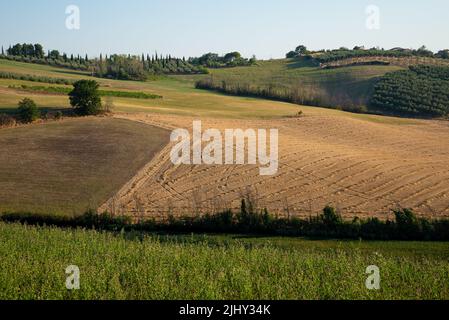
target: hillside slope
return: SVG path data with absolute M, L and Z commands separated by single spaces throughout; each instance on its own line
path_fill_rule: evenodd
M 205 128 L 278 128 L 280 133 L 280 165 L 278 175 L 261 178 L 257 166 L 174 166 L 162 156 L 171 148 L 165 148 L 161 157 L 126 184 L 115 198 L 134 214 L 141 207 L 150 216 L 165 216 L 170 212 L 193 213 L 197 207 L 208 209 L 226 206 L 237 207 L 243 195 L 249 187 L 260 196 L 260 205 L 280 214 L 310 215 L 316 213 L 329 203 L 337 206 L 345 217 L 370 216 L 387 217 L 390 209 L 400 206 L 413 208 L 419 215 L 449 217 L 449 176 L 447 170 L 449 159 L 449 128 L 446 122 L 402 119 L 368 115 L 361 115 L 334 110 L 310 107 L 259 99 L 229 96 L 193 88 L 193 82 L 200 77 L 181 76 L 146 82 L 119 81 L 99 79 L 103 88 L 160 93 L 164 99 L 151 100 L 115 98 L 117 116 L 165 128 L 189 128 L 194 120 L 202 120 Z M 342 86 L 338 79 L 355 79 L 352 87 L 345 81 L 343 88 L 366 88 L 366 82 L 360 80 L 370 81 L 395 68 L 387 66 L 359 67 L 324 70 L 305 64 L 297 65 L 291 60 L 264 62 L 255 67 L 213 70 L 213 76 L 228 75 L 240 75 L 269 83 L 275 75 L 286 81 L 315 81 Z M 27 64 L 0 64 L 0 71 L 35 74 L 57 78 L 81 79 L 87 76 L 82 74 L 68 74 L 67 70 Z M 25 94 L 7 87 L 11 84 L 24 85 L 25 81 L 0 80 L 0 108 L 11 109 Z M 67 106 L 67 97 L 37 94 L 31 96 L 39 105 L 50 107 Z M 299 111 L 304 112 L 302 117 L 294 117 Z
M 139 214 L 138 210 L 143 210 L 149 216 L 163 218 L 172 213 L 180 214 L 215 211 L 231 207 L 238 210 L 242 198 L 250 192 L 260 208 L 268 208 L 271 212 L 281 215 L 307 216 L 316 214 L 326 205 L 330 204 L 338 208 L 345 218 L 368 217 L 391 218 L 391 210 L 400 207 L 412 208 L 417 214 L 429 217 L 449 217 L 449 175 L 447 168 L 449 157 L 449 128 L 445 122 L 388 118 L 378 116 L 356 115 L 334 110 L 306 108 L 302 118 L 273 120 L 231 120 L 202 118 L 203 129 L 216 128 L 223 130 L 230 128 L 279 128 L 279 172 L 273 176 L 260 176 L 259 165 L 188 165 L 174 166 L 169 159 L 170 146 L 166 148 L 162 155 L 131 181 L 115 198 L 131 213 Z M 196 117 L 132 114 L 119 116 L 150 124 L 162 124 L 176 128 L 190 128 Z M 101 209 L 108 210 L 108 203 Z
M 210 76 L 205 76 L 203 80 L 212 83 L 215 87 L 232 94 L 262 96 L 302 104 L 331 107 L 336 107 L 351 111 L 358 111 L 366 105 L 377 80 L 389 72 L 400 70 L 401 66 L 379 65 L 352 66 L 335 69 L 322 69 L 316 62 L 305 59 L 281 59 L 283 60 L 260 61 L 256 66 L 222 69 L 213 69 Z

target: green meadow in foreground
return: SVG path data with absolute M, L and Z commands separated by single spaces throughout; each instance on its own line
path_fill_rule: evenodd
M 446 243 L 394 242 L 358 242 L 312 241 L 284 238 L 242 238 L 226 236 L 162 236 L 135 234 L 117 234 L 80 230 L 65 230 L 47 227 L 34 227 L 0 223 L 0 299 L 352 299 L 449 299 L 449 247 Z M 381 288 L 378 292 L 366 290 L 366 268 L 371 265 L 379 266 L 381 274 Z M 65 270 L 70 265 L 77 265 L 80 269 L 80 290 L 70 291 L 65 288 L 66 277 Z

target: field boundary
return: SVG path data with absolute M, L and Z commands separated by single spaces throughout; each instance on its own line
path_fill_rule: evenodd
M 110 210 L 115 211 L 118 204 L 129 199 L 134 193 L 136 189 L 140 187 L 153 177 L 153 174 L 159 169 L 159 165 L 167 161 L 171 150 L 174 144 L 170 142 L 160 151 L 127 182 L 115 195 L 110 198 L 98 208 L 98 212 L 105 212 Z M 114 115 L 113 117 L 117 119 L 122 119 L 160 128 L 171 131 L 176 128 L 174 126 L 166 125 L 153 121 L 150 122 L 146 121 L 134 119 L 125 115 Z

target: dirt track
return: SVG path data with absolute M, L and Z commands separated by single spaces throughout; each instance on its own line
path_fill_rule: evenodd
M 101 210 L 121 208 L 136 215 L 153 216 L 157 218 L 166 217 L 169 213 L 178 214 L 196 213 L 202 210 L 214 211 L 229 207 L 238 208 L 241 198 L 250 191 L 257 199 L 258 206 L 268 208 L 272 212 L 282 215 L 288 214 L 305 216 L 318 213 L 326 204 L 333 204 L 346 218 L 374 216 L 385 218 L 391 214 L 391 210 L 400 206 L 414 209 L 418 214 L 434 217 L 449 217 L 449 123 L 441 121 L 417 121 L 413 124 L 388 124 L 346 116 L 325 111 L 306 112 L 303 118 L 262 121 L 202 119 L 203 129 L 212 128 L 223 130 L 227 128 L 279 128 L 279 172 L 274 176 L 259 176 L 259 165 L 229 166 L 186 165 L 176 166 L 171 164 L 169 156 L 172 145 L 168 146 L 156 157 L 108 203 L 102 206 Z M 123 114 L 117 116 L 167 128 L 191 128 L 194 118 L 161 115 Z

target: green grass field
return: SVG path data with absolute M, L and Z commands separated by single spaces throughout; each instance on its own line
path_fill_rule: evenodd
M 163 77 L 153 81 L 142 82 L 109 80 L 95 78 L 101 85 L 101 90 L 137 91 L 164 96 L 162 99 L 144 101 L 140 99 L 120 98 L 114 98 L 115 112 L 146 112 L 162 114 L 189 115 L 201 117 L 253 119 L 266 119 L 279 118 L 296 115 L 299 110 L 313 110 L 317 108 L 300 106 L 294 104 L 250 98 L 229 96 L 203 90 L 194 89 L 194 81 L 210 76 L 205 75 L 179 76 Z M 355 99 L 362 98 L 372 89 L 373 81 L 387 72 L 399 69 L 393 66 L 365 66 L 326 70 L 322 70 L 314 66 L 288 60 L 260 61 L 257 66 L 226 69 L 215 69 L 211 71 L 214 79 L 224 79 L 232 81 L 249 81 L 257 85 L 268 85 L 274 82 L 282 83 L 286 86 L 300 86 L 308 87 L 312 86 L 331 92 L 338 91 Z M 43 94 L 22 92 L 18 90 L 8 89 L 8 86 L 37 85 L 33 82 L 4 79 L 0 79 L 0 112 L 13 112 L 21 98 L 31 96 L 41 107 L 50 108 L 69 108 L 68 97 Z M 66 78 L 72 80 L 89 78 L 89 74 L 52 67 L 0 60 L 0 71 L 21 74 L 29 74 L 46 77 L 59 78 Z M 349 116 L 353 115 L 342 113 Z
M 300 90 L 321 97 L 322 103 L 344 107 L 345 102 L 357 104 L 366 104 L 367 100 L 371 95 L 374 85 L 378 78 L 389 72 L 398 70 L 402 67 L 392 66 L 356 66 L 334 69 L 322 69 L 312 62 L 308 61 L 288 59 L 283 60 L 261 61 L 257 65 L 248 67 L 220 69 L 211 70 L 211 76 L 214 81 L 218 83 L 225 80 L 228 85 L 238 83 L 243 85 L 247 84 L 253 87 L 267 88 L 271 87 L 275 90 L 283 91 L 288 90 Z
M 222 118 L 279 118 L 296 114 L 300 108 L 296 105 L 255 99 L 226 96 L 201 90 L 194 89 L 194 80 L 202 76 L 187 77 L 183 76 L 173 76 L 145 82 L 108 80 L 95 78 L 101 85 L 101 90 L 138 91 L 163 96 L 163 99 L 147 100 L 128 98 L 113 98 L 116 112 L 148 112 L 162 114 L 191 115 L 196 116 Z M 6 79 L 0 79 L 0 112 L 11 112 L 17 108 L 17 103 L 25 97 L 31 97 L 42 108 L 69 108 L 69 102 L 67 97 L 54 95 L 24 92 L 8 88 L 8 86 L 18 86 L 23 85 L 32 86 L 37 84 L 32 82 Z M 0 60 L 0 71 L 21 74 L 30 74 L 54 78 L 81 79 L 89 78 L 89 75 L 78 72 L 46 66 L 37 65 Z
M 130 121 L 108 118 L 84 118 L 82 119 L 67 119 L 63 121 L 0 130 L 0 191 L 0 211 L 26 211 L 43 213 L 70 214 L 82 213 L 88 208 L 96 208 L 109 198 L 158 152 L 168 142 L 169 134 L 165 130 Z
M 378 243 L 323 241 L 310 241 L 298 239 L 270 239 L 206 236 L 157 236 L 134 234 L 115 235 L 93 231 L 63 230 L 45 227 L 41 228 L 0 223 L 0 299 L 449 299 L 449 247 L 444 243 Z M 80 269 L 80 290 L 68 291 L 65 287 L 66 275 L 65 270 L 68 265 L 77 265 Z M 379 291 L 366 290 L 366 268 L 371 265 L 380 267 L 381 287 Z

